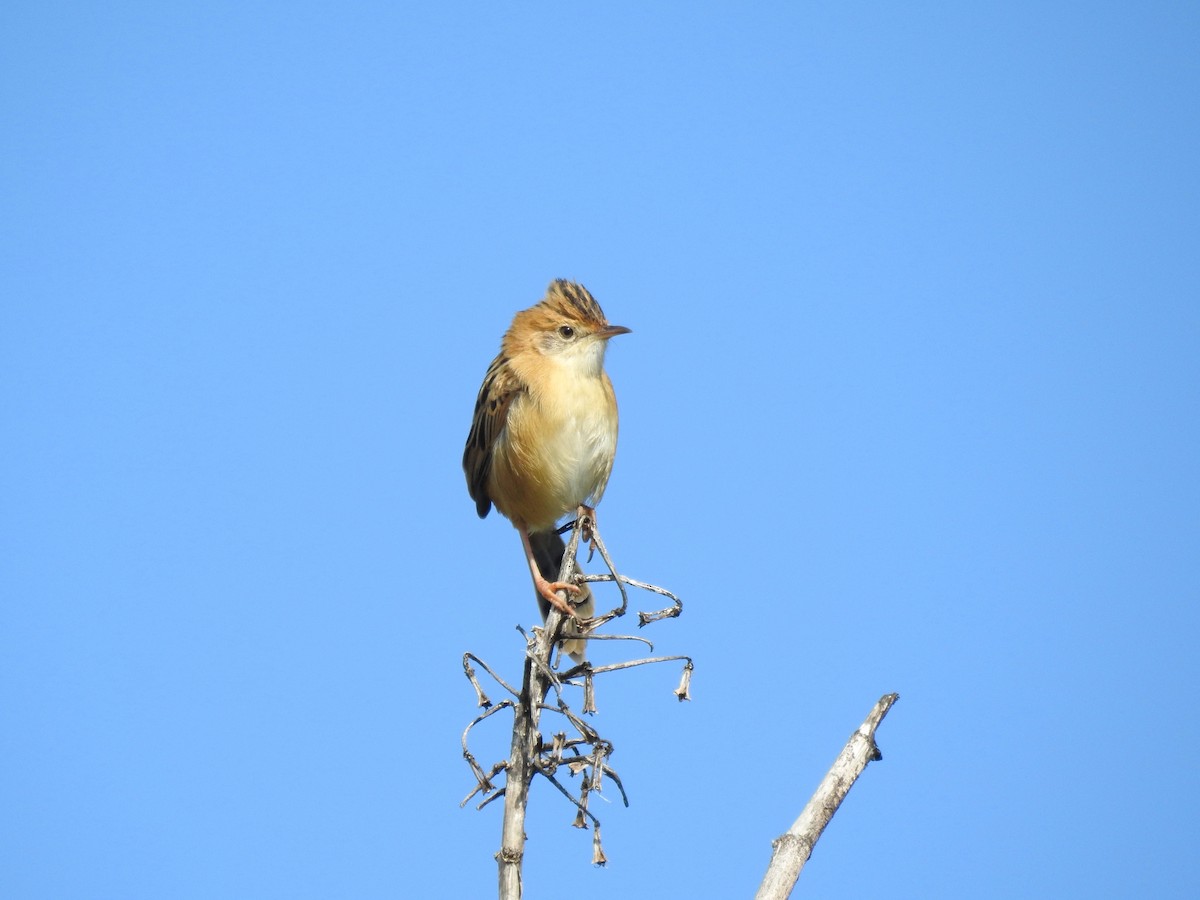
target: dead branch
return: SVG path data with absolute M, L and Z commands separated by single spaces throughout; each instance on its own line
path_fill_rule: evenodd
M 897 693 L 882 696 L 864 722 L 853 734 L 791 828 L 773 842 L 773 854 L 768 869 L 756 895 L 756 900 L 785 900 L 790 896 L 801 870 L 811 855 L 817 841 L 853 785 L 869 763 L 883 758 L 874 739 L 875 731 L 892 706 L 900 698 Z
M 557 608 L 549 606 L 544 625 L 525 635 L 526 642 L 521 687 L 518 692 L 474 654 L 464 654 L 464 673 L 475 690 L 477 703 L 487 711 L 475 718 L 463 733 L 463 754 L 477 784 L 462 802 L 483 794 L 479 809 L 503 795 L 504 805 L 501 849 L 496 855 L 499 869 L 499 895 L 502 900 L 517 900 L 521 897 L 526 808 L 532 778 L 540 773 L 573 804 L 577 827 L 593 827 L 593 864 L 602 865 L 607 861 L 600 844 L 600 821 L 588 808 L 589 794 L 600 791 L 605 776 L 616 784 L 627 807 L 628 801 L 622 781 L 608 763 L 614 747 L 569 707 L 564 694 L 565 688 L 583 689 L 583 714 L 595 713 L 594 677 L 634 666 L 677 660 L 685 661 L 681 685 L 675 692 L 679 700 L 688 699 L 687 689 L 694 663 L 686 656 L 655 657 L 596 667 L 585 661 L 561 673 L 551 666 L 553 650 L 564 637 L 572 641 L 632 639 L 653 647 L 642 637 L 591 634 L 599 626 L 624 614 L 629 604 L 625 584 L 669 597 L 676 605 L 660 613 L 638 613 L 641 623 L 679 614 L 683 605 L 670 591 L 618 575 L 591 518 L 582 515 L 575 523 L 563 554 L 558 581 L 615 581 L 621 593 L 621 605 L 601 616 L 567 620 Z M 467 746 L 471 729 L 504 708 L 514 711 L 510 758 L 485 773 Z M 608 566 L 608 575 L 584 577 L 574 566 L 582 533 L 587 535 Z M 476 677 L 473 661 L 514 697 L 493 706 Z M 540 731 L 542 713 L 559 716 L 577 735 L 571 738 L 562 730 L 545 742 Z M 582 775 L 577 798 L 554 775 L 561 765 L 571 776 Z M 501 772 L 505 776 L 500 787 L 493 782 Z

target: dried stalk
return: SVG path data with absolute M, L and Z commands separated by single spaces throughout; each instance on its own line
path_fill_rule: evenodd
M 479 809 L 503 795 L 504 807 L 501 848 L 497 854 L 500 900 L 519 900 L 522 894 L 522 866 L 525 841 L 525 816 L 532 777 L 540 773 L 571 801 L 576 810 L 575 825 L 593 828 L 593 864 L 603 865 L 606 860 L 600 842 L 600 822 L 588 809 L 589 793 L 599 791 L 605 775 L 617 785 L 625 805 L 629 805 L 621 780 L 607 763 L 614 747 L 569 708 L 563 696 L 564 685 L 584 688 L 583 713 L 595 713 L 594 676 L 656 661 L 685 660 L 685 667 L 680 687 L 675 693 L 680 700 L 688 699 L 687 688 L 693 666 L 687 656 L 659 657 L 595 667 L 585 661 L 560 674 L 551 667 L 552 652 L 564 635 L 571 640 L 590 641 L 594 629 L 625 612 L 627 604 L 626 584 L 672 598 L 675 607 L 656 614 L 638 613 L 642 623 L 667 616 L 677 616 L 683 605 L 671 592 L 618 575 L 592 521 L 586 516 L 575 522 L 561 561 L 559 581 L 615 581 L 622 594 L 621 606 L 603 615 L 572 623 L 571 631 L 564 630 L 565 618 L 559 610 L 550 606 L 543 626 L 527 636 L 521 688 L 517 692 L 485 663 L 470 653 L 463 655 L 464 673 L 476 692 L 477 704 L 487 710 L 468 725 L 463 735 L 463 754 L 477 783 L 462 805 L 481 792 L 484 796 Z M 485 772 L 468 749 L 467 738 L 473 727 L 502 709 L 512 708 L 514 716 L 510 758 Z M 581 576 L 573 568 L 582 533 L 588 535 L 610 570 L 606 576 Z M 544 741 L 539 730 L 542 711 L 562 716 L 579 734 L 569 740 L 565 732 L 556 733 L 550 742 Z M 493 706 L 476 678 L 473 661 L 514 697 Z M 570 775 L 584 775 L 577 800 L 554 775 L 559 766 L 566 766 Z M 605 635 L 594 639 L 633 639 L 651 646 L 645 639 Z M 491 780 L 504 771 L 504 785 L 499 788 Z M 582 676 L 584 681 L 569 680 Z
M 773 842 L 773 854 L 768 869 L 756 895 L 756 900 L 785 900 L 790 896 L 800 873 L 823 831 L 857 779 L 869 762 L 883 759 L 874 739 L 875 731 L 899 696 L 893 692 L 881 698 L 862 724 L 853 734 L 791 828 Z

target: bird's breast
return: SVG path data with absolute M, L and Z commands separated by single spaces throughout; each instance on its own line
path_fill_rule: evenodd
M 596 505 L 602 496 L 611 472 L 617 439 L 617 413 L 610 383 L 602 377 L 553 379 L 540 390 L 532 390 L 515 400 L 508 413 L 506 425 L 496 444 L 488 490 L 498 509 L 511 519 L 519 518 L 532 530 L 544 530 L 581 504 Z

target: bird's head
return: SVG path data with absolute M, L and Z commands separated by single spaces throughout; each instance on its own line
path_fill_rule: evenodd
M 602 370 L 606 345 L 611 337 L 630 332 L 630 328 L 609 324 L 600 306 L 582 285 L 560 279 L 551 283 L 543 300 L 534 306 L 517 313 L 505 341 L 506 350 L 511 341 L 513 351 L 532 349 L 548 359 L 582 373 L 597 375 Z

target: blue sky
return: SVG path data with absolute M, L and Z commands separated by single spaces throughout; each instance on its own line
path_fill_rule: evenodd
M 694 655 L 693 703 L 675 702 L 676 669 L 640 669 L 599 684 L 597 724 L 611 740 L 632 807 L 600 803 L 608 868 L 590 867 L 590 842 L 552 789 L 535 790 L 528 830 L 527 895 L 751 896 L 771 851 L 850 733 L 885 691 L 902 695 L 878 734 L 884 756 L 855 787 L 801 878 L 807 897 L 1196 896 L 1196 654 L 1200 485 L 1200 12 L 1188 3 L 534 5 L 10 3 L 1 12 L 0 396 L 4 428 L 0 518 L 0 895 L 24 898 L 493 896 L 500 810 L 458 809 L 471 781 L 457 742 L 476 710 L 459 662 L 469 649 L 515 679 L 534 604 L 515 533 L 500 517 L 477 520 L 459 465 L 477 386 L 511 317 L 557 276 L 583 281 L 627 335 L 608 354 L 622 413 L 619 458 L 600 512 L 605 540 L 625 573 L 675 589 L 686 614 L 651 631 L 658 652 Z M 507 751 L 499 724 L 475 745 L 488 765 Z

